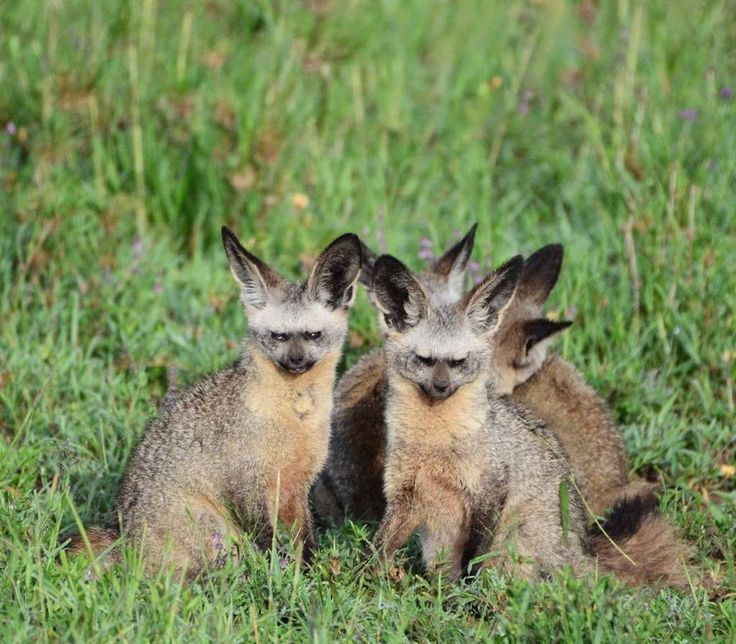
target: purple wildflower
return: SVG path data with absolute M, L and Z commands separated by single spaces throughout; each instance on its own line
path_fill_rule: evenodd
M 530 104 L 534 96 L 534 91 L 527 89 L 522 94 L 520 102 L 517 109 L 518 113 L 523 116 L 529 113 L 530 108 Z
M 133 241 L 132 246 L 133 252 L 136 259 L 141 259 L 144 247 L 143 242 L 140 238 L 136 236 Z
M 418 251 L 418 256 L 420 259 L 428 261 L 434 258 L 434 255 L 431 248 L 421 248 L 419 252 Z
M 157 280 L 154 284 L 153 288 L 153 292 L 158 295 L 162 293 L 163 292 L 163 288 L 162 284 L 160 280 Z
M 9 121 L 6 125 L 6 129 L 5 127 L 6 133 L 10 136 L 14 136 L 16 133 L 17 129 L 15 124 L 13 121 Z
M 678 111 L 678 117 L 686 121 L 690 122 L 694 122 L 698 118 L 699 114 L 698 110 L 694 109 L 683 109 Z
M 566 319 L 574 319 L 577 312 L 577 310 L 576 306 L 572 305 L 565 310 L 565 315 Z
M 431 249 L 433 246 L 433 242 L 429 238 L 425 236 L 420 239 L 420 246 L 423 248 L 427 248 Z
M 281 570 L 285 570 L 288 566 L 288 560 L 285 558 L 279 558 L 279 567 Z
M 723 86 L 719 93 L 719 97 L 723 100 L 728 100 L 732 98 L 734 94 L 734 90 L 729 86 Z
M 223 535 L 218 531 L 213 531 L 211 537 L 213 547 L 217 550 L 223 550 L 225 547 Z
M 480 270 L 480 265 L 477 261 L 473 260 L 472 260 L 468 263 L 467 268 L 467 270 L 472 274 L 478 273 Z

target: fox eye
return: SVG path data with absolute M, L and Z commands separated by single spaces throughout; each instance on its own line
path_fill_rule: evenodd
M 432 366 L 436 363 L 436 359 L 431 357 L 422 356 L 416 353 L 416 357 L 419 362 L 426 366 Z
M 447 362 L 451 368 L 456 368 L 461 366 L 466 362 L 466 358 L 461 358 L 457 359 L 451 359 Z
M 271 338 L 276 341 L 279 342 L 284 342 L 288 340 L 289 336 L 287 333 L 277 332 L 271 332 Z
M 309 340 L 315 340 L 319 339 L 322 335 L 322 331 L 316 331 L 314 332 L 307 332 L 303 335 Z

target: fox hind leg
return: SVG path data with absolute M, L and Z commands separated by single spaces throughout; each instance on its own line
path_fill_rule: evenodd
M 187 498 L 164 517 L 158 516 L 155 524 L 147 522 L 140 536 L 146 568 L 152 570 L 163 568 L 174 568 L 178 575 L 191 579 L 205 569 L 222 566 L 228 559 L 237 558 L 235 544 L 239 536 L 239 532 L 228 513 L 227 509 L 205 498 Z

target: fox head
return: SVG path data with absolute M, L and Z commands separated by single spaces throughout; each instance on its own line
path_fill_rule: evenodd
M 222 239 L 232 273 L 241 288 L 241 299 L 248 321 L 248 336 L 257 349 L 283 370 L 292 374 L 304 373 L 326 356 L 340 350 L 347 330 L 348 311 L 353 301 L 361 264 L 361 250 L 359 238 L 353 234 L 345 234 L 333 241 L 320 255 L 307 279 L 299 285 L 288 281 L 242 246 L 235 235 L 226 227 L 222 227 Z
M 465 236 L 424 270 L 415 275 L 416 280 L 420 283 L 430 299 L 436 303 L 448 303 L 455 302 L 461 298 L 464 292 L 466 268 L 473 249 L 477 225 L 475 223 Z M 370 290 L 372 287 L 377 255 L 361 242 L 363 253 L 362 257 L 363 261 L 360 282 Z
M 526 259 L 517 288 L 494 338 L 496 346 L 494 352 L 496 387 L 500 394 L 510 394 L 515 387 L 525 382 L 539 370 L 544 362 L 550 345 L 557 335 L 571 325 L 572 321 L 554 321 L 544 317 L 543 306 L 558 279 L 563 259 L 563 247 L 557 243 L 541 248 Z
M 490 374 L 492 349 L 491 338 L 512 296 L 522 269 L 523 261 L 520 256 L 515 257 L 494 272 L 470 292 L 454 303 L 433 302 L 426 289 L 400 261 L 391 256 L 385 255 L 375 261 L 373 286 L 374 298 L 380 313 L 380 323 L 386 333 L 386 352 L 390 371 L 413 383 L 430 399 L 441 400 L 450 397 L 462 386 Z

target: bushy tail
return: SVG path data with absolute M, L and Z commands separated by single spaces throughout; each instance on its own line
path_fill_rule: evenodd
M 603 524 L 603 531 L 597 528 L 591 539 L 592 554 L 597 557 L 600 570 L 614 574 L 627 583 L 633 585 L 663 585 L 681 589 L 688 588 L 687 563 L 691 556 L 691 548 L 677 537 L 674 531 L 659 510 L 656 496 L 652 494 L 627 494 L 616 501 Z
M 97 557 L 105 553 L 104 560 L 100 562 L 104 568 L 120 561 L 120 553 L 118 547 L 111 547 L 118 540 L 120 535 L 117 530 L 102 528 L 94 526 L 87 529 L 86 534 L 89 545 L 89 549 L 81 534 L 75 534 L 70 537 L 70 542 L 67 546 L 66 551 L 70 556 L 83 555 L 89 556 L 91 551 L 92 556 Z

